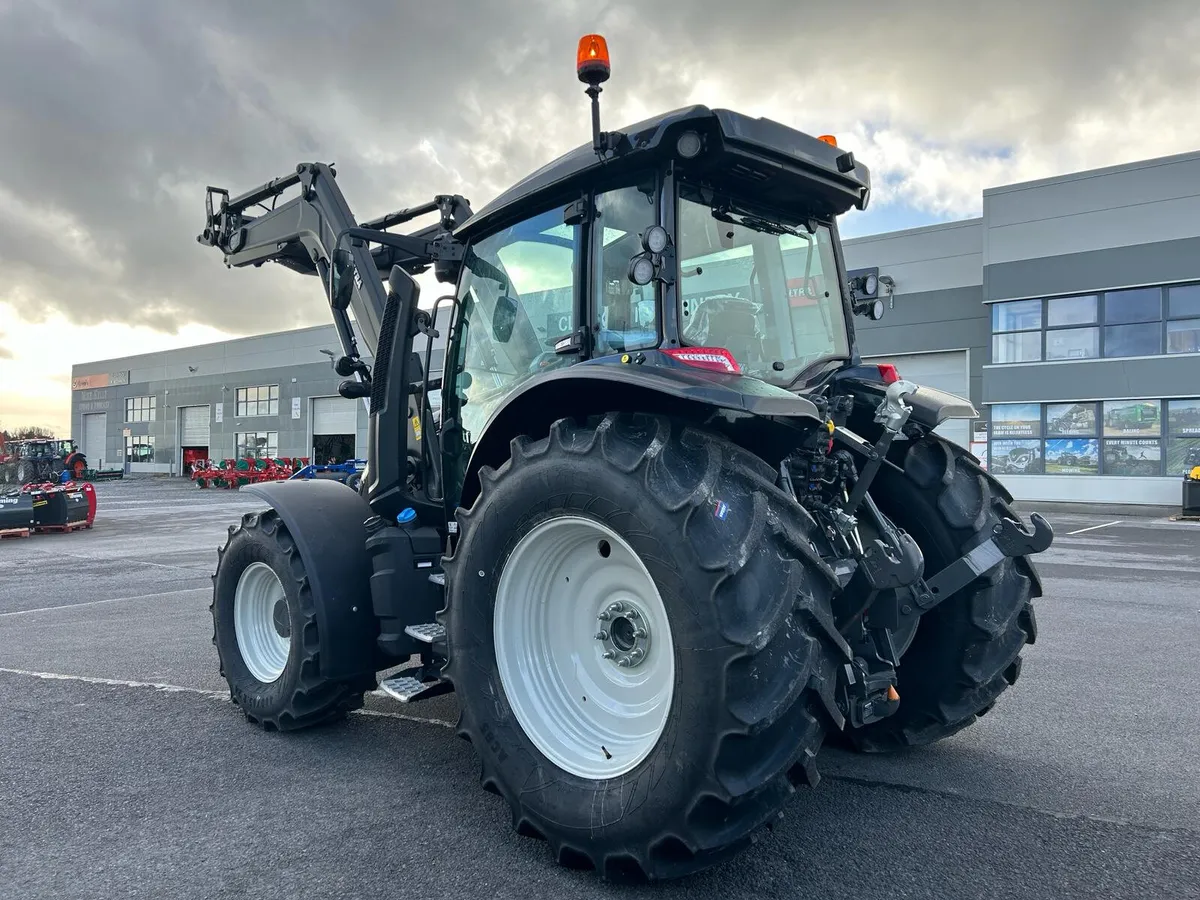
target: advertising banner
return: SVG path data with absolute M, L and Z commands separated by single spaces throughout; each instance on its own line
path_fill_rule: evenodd
M 1097 434 L 1096 403 L 1067 403 L 1065 404 L 1047 404 L 1046 409 L 1046 436 L 1072 437 L 1070 436 L 1093 437 Z
M 1200 399 L 1168 400 L 1168 429 L 1171 434 L 1179 436 L 1200 436 Z
M 1041 437 L 1041 429 L 1040 405 L 1035 403 L 1027 404 L 997 404 L 992 407 L 991 438 L 1004 438 Z
M 990 444 L 991 450 L 991 458 L 990 471 L 995 474 L 1043 474 L 1044 470 L 1042 457 L 1040 440 L 992 440 Z
M 1157 436 L 1161 432 L 1160 401 L 1138 401 L 1119 400 L 1104 402 L 1104 437 L 1119 437 L 1127 435 Z
M 1095 439 L 1052 439 L 1045 442 L 1045 470 L 1047 474 L 1084 474 L 1095 475 L 1099 473 L 1099 441 Z
M 1105 473 L 1109 475 L 1138 476 L 1155 476 L 1160 474 L 1161 466 L 1161 442 L 1156 439 L 1123 439 L 1119 440 L 1106 440 L 1104 446 L 1104 461 Z

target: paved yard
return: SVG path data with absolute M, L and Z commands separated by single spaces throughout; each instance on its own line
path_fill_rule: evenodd
M 1163 520 L 1053 515 L 1057 543 L 1039 559 L 1048 595 L 1038 603 L 1039 642 L 1028 650 L 1021 680 L 979 724 L 934 748 L 890 758 L 863 758 L 828 748 L 821 756 L 822 784 L 797 796 L 781 826 L 725 868 L 659 887 L 619 888 L 554 865 L 543 843 L 512 834 L 502 801 L 480 789 L 472 750 L 449 729 L 457 716 L 453 696 L 407 707 L 377 696 L 346 724 L 293 735 L 265 734 L 249 726 L 228 700 L 210 640 L 209 579 L 226 526 L 257 503 L 250 496 L 197 490 L 187 483 L 154 480 L 99 484 L 99 517 L 92 531 L 0 542 L 0 898 L 227 897 L 590 897 L 622 895 L 709 898 L 1085 897 L 1194 898 L 1200 894 L 1200 526 Z

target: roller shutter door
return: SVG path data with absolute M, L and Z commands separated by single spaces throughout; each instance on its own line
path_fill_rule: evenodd
M 312 431 L 313 435 L 355 435 L 357 431 L 357 415 L 360 401 L 338 397 L 313 397 L 313 414 Z
M 948 351 L 905 355 L 864 357 L 863 361 L 870 364 L 893 363 L 903 379 L 970 399 L 967 351 Z M 935 431 L 965 448 L 969 447 L 972 419 L 951 419 L 942 423 Z
M 180 444 L 184 447 L 208 447 L 210 439 L 210 406 L 201 406 L 181 407 L 180 412 L 181 416 L 180 433 Z
M 82 450 L 90 467 L 98 467 L 106 452 L 106 413 L 83 414 L 83 429 Z

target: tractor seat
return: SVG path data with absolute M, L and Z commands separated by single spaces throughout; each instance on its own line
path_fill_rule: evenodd
M 743 361 L 762 358 L 762 341 L 757 332 L 756 318 L 750 309 L 743 307 L 725 306 L 718 310 L 714 310 L 708 315 L 710 341 L 724 347 L 738 360 Z

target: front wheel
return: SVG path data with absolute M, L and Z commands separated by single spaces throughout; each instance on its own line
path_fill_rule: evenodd
M 211 608 L 214 629 L 213 640 L 232 699 L 243 711 L 248 720 L 269 730 L 295 730 L 342 718 L 349 711 L 363 706 L 364 684 L 322 677 L 318 657 L 319 627 L 305 564 L 286 526 L 274 510 L 243 515 L 240 526 L 230 528 L 230 538 L 220 552 Z
M 774 486 L 774 469 L 722 437 L 659 416 L 612 414 L 582 427 L 560 420 L 545 439 L 513 441 L 512 458 L 497 470 L 481 472 L 482 491 L 470 510 L 458 512 L 459 538 L 447 565 L 448 671 L 460 701 L 459 733 L 471 741 L 481 760 L 483 785 L 506 799 L 517 832 L 545 838 L 562 864 L 597 869 L 609 877 L 668 878 L 707 868 L 737 853 L 760 827 L 775 820 L 798 783 L 816 783 L 814 759 L 827 729 L 844 724 L 833 697 L 838 668 L 849 652 L 833 625 L 829 602 L 836 583 L 808 543 L 814 522 Z

